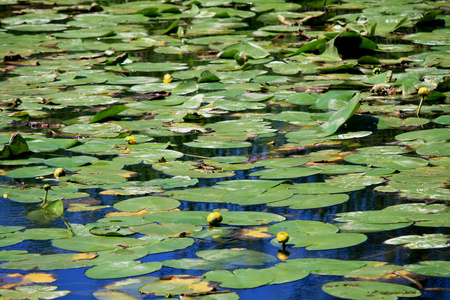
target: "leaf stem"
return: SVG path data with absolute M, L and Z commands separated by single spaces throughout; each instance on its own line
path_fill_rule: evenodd
M 419 106 L 417 110 L 417 113 L 416 114 L 418 118 L 421 110 L 421 109 L 425 96 L 426 95 L 422 95 L 421 100 L 419 104 Z

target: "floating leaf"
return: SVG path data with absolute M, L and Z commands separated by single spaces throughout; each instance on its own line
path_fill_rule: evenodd
M 223 215 L 223 223 L 231 225 L 262 225 L 277 221 L 283 221 L 285 218 L 276 214 L 260 212 L 244 211 L 225 211 L 220 213 Z M 145 219 L 155 222 L 164 223 L 170 222 L 182 224 L 185 223 L 197 225 L 207 225 L 206 217 L 210 213 L 206 211 L 175 211 L 171 212 L 159 212 L 146 215 Z
M 113 117 L 122 112 L 130 108 L 126 106 L 116 105 L 115 106 L 111 106 L 95 114 L 93 118 L 91 119 L 89 123 L 93 123 L 98 122 L 107 118 Z
M 396 284 L 380 282 L 358 281 L 343 281 L 341 282 L 333 282 L 327 283 L 322 287 L 323 291 L 333 296 L 346 299 L 390 299 L 394 300 L 400 297 L 417 297 L 421 295 L 421 291 L 407 286 Z
M 226 58 L 234 58 L 234 54 L 241 52 L 245 54 L 248 57 L 252 59 L 260 59 L 269 56 L 269 52 L 268 52 L 264 49 L 258 45 L 252 42 L 240 42 L 242 43 L 237 43 L 229 46 L 223 49 L 222 50 L 218 55 L 219 57 Z
M 62 297 L 72 292 L 68 290 L 57 290 L 58 288 L 57 286 L 47 285 L 31 285 L 29 286 L 24 286 L 18 287 L 14 290 L 0 289 L 0 293 L 4 299 L 53 299 L 57 298 Z
M 214 289 L 218 285 L 208 281 L 204 281 L 204 276 L 180 275 L 172 275 L 167 277 L 155 280 L 144 285 L 139 288 L 139 292 L 149 294 L 154 294 L 157 296 L 163 296 L 168 294 L 175 295 L 184 294 L 186 295 L 210 291 Z
M 275 279 L 275 275 L 271 273 L 264 269 L 237 269 L 232 272 L 223 270 L 210 271 L 204 274 L 206 280 L 210 281 L 221 282 L 220 286 L 228 288 L 240 289 L 253 288 L 267 284 L 271 282 Z
M 31 240 L 50 240 L 57 239 L 73 237 L 72 236 L 68 229 L 60 228 L 32 228 L 24 231 L 23 234 L 24 239 Z
M 0 152 L 0 159 L 7 159 L 26 154 L 30 154 L 31 152 L 26 141 L 19 133 L 16 133 L 11 136 L 9 143 L 9 145 L 5 145 L 3 148 Z
M 418 264 L 412 264 L 403 266 L 404 269 L 414 273 L 423 275 L 427 276 L 448 277 L 450 277 L 450 262 L 446 261 L 422 261 Z
M 77 236 L 67 239 L 54 240 L 53 245 L 58 248 L 75 251 L 86 252 L 92 252 L 108 250 L 113 250 L 121 247 L 118 245 L 137 246 L 146 244 L 150 243 L 145 241 L 137 239 L 122 237 L 110 237 L 88 236 Z
M 352 154 L 343 158 L 347 161 L 352 163 L 373 165 L 379 167 L 393 167 L 400 170 L 411 169 L 423 167 L 429 164 L 425 159 L 414 157 L 410 157 L 399 155 L 390 155 L 386 154 L 382 155 L 366 154 Z
M 329 275 L 340 275 L 340 276 L 348 274 L 348 273 L 361 268 L 367 265 L 367 263 L 363 261 L 349 261 L 333 259 L 319 258 L 302 258 L 300 259 L 289 259 L 284 263 L 280 263 L 275 266 L 279 267 L 279 268 L 291 270 L 306 271 L 310 272 L 314 274 Z
M 162 224 L 153 223 L 149 224 L 132 226 L 133 231 L 149 235 L 153 235 L 173 237 L 182 236 L 189 236 L 196 232 L 200 231 L 202 229 L 201 227 L 189 224 L 180 224 L 164 223 Z
M 325 234 L 303 235 L 292 236 L 294 237 L 289 241 L 295 245 L 292 247 L 306 247 L 306 250 L 324 250 L 344 248 L 354 246 L 364 242 L 368 239 L 364 234 L 350 233 L 338 233 L 336 234 Z
M 331 116 L 329 120 L 320 126 L 321 131 L 322 131 L 321 135 L 328 136 L 336 132 L 339 128 L 342 125 L 353 115 L 354 115 L 359 108 L 361 98 L 361 94 L 358 93 L 351 99 L 345 107 L 341 109 Z
M 63 254 L 37 255 L 31 256 L 24 256 L 23 259 L 15 261 L 10 261 L 6 263 L 2 264 L 2 268 L 7 269 L 16 269 L 29 270 L 35 268 L 43 270 L 70 269 L 94 265 L 95 263 L 93 259 L 99 255 L 96 253 L 88 253 L 90 254 L 82 253 L 65 253 Z
M 160 269 L 163 265 L 159 262 L 152 262 L 142 263 L 138 261 L 130 260 L 132 261 L 126 261 L 112 262 L 96 266 L 89 269 L 85 272 L 86 276 L 93 279 L 106 279 L 126 277 L 137 276 L 146 274 L 154 272 Z
M 442 234 L 427 234 L 422 236 L 414 235 L 401 236 L 399 237 L 389 239 L 384 242 L 386 244 L 396 245 L 400 245 L 405 244 L 405 247 L 412 249 L 426 249 L 441 248 L 445 248 L 450 247 L 449 243 L 450 237 Z
M 150 196 L 144 197 L 139 197 L 126 200 L 114 204 L 114 208 L 122 211 L 126 211 L 130 212 L 137 211 L 144 209 L 151 211 L 169 210 L 177 207 L 181 204 L 177 200 L 166 197 Z
M 198 251 L 196 254 L 202 259 L 181 259 L 164 261 L 163 264 L 168 267 L 186 269 L 211 270 L 232 269 L 241 266 L 259 266 L 276 261 L 275 257 L 265 253 L 242 249 L 224 249 L 220 250 L 210 250 Z
M 293 178 L 304 177 L 313 175 L 317 174 L 321 172 L 321 170 L 311 168 L 295 167 L 290 168 L 274 168 L 263 170 L 253 172 L 248 175 L 253 176 L 257 176 L 263 179 L 276 179 Z

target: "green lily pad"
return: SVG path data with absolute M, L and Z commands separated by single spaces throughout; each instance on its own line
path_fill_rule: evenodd
M 253 165 L 256 167 L 275 168 L 287 168 L 295 166 L 299 166 L 304 164 L 308 162 L 310 160 L 307 158 L 303 158 L 289 157 L 287 158 L 281 158 L 267 159 L 255 162 Z
M 342 125 L 353 115 L 354 115 L 360 106 L 361 94 L 358 93 L 348 102 L 346 106 L 341 109 L 331 116 L 329 120 L 320 126 L 321 131 L 323 131 L 323 136 L 328 136 L 336 132 L 339 128 Z
M 97 227 L 92 227 L 89 231 L 91 234 L 99 236 L 110 236 L 121 237 L 130 236 L 136 234 L 136 232 L 126 227 L 118 226 L 101 226 Z
M 242 43 L 238 43 L 225 47 L 218 55 L 219 57 L 224 58 L 234 58 L 235 54 L 241 52 L 245 54 L 248 58 L 255 59 L 260 59 L 269 56 L 269 52 L 260 46 L 252 42 L 240 42 Z
M 101 112 L 96 113 L 89 123 L 93 123 L 98 122 L 104 119 L 111 117 L 113 117 L 122 112 L 128 109 L 129 109 L 129 107 L 120 105 L 115 105 L 117 106 L 111 106 L 105 109 L 100 111 Z
M 292 282 L 300 280 L 308 276 L 310 271 L 298 270 L 284 269 L 279 267 L 279 264 L 274 267 L 266 269 L 268 272 L 272 273 L 275 277 L 275 279 L 269 284 L 278 284 Z
M 144 197 L 139 197 L 126 200 L 116 203 L 113 207 L 117 209 L 122 211 L 126 211 L 130 212 L 137 211 L 144 209 L 151 211 L 169 210 L 177 207 L 181 204 L 177 200 L 166 197 L 150 196 Z
M 2 264 L 2 268 L 7 269 L 13 269 L 30 270 L 36 268 L 43 270 L 69 269 L 90 266 L 95 264 L 93 259 L 98 256 L 97 254 L 87 255 L 84 253 L 64 253 L 62 254 L 36 255 L 23 257 L 23 259 L 15 261 L 13 260 L 6 263 Z
M 85 272 L 86 276 L 93 279 L 108 279 L 126 277 L 137 276 L 155 272 L 163 266 L 160 262 L 150 262 L 142 263 L 138 261 L 130 260 L 132 261 L 124 261 L 112 262 L 96 266 L 89 269 Z
M 261 286 L 267 284 L 271 282 L 275 279 L 275 275 L 271 273 L 264 269 L 237 269 L 232 272 L 225 270 L 220 270 L 210 271 L 204 274 L 205 280 L 219 282 L 221 283 L 220 286 L 228 288 L 240 289 L 253 288 Z
M 353 278 L 374 279 L 380 279 L 391 274 L 396 271 L 403 269 L 401 266 L 387 264 L 383 262 L 368 261 L 366 266 L 363 267 L 350 272 L 345 275 L 346 278 Z
M 382 155 L 370 154 L 351 154 L 344 158 L 347 162 L 359 164 L 364 164 L 371 165 L 379 167 L 386 167 L 395 168 L 399 170 L 404 170 L 417 168 L 426 166 L 428 165 L 428 161 L 424 159 L 415 157 L 410 157 L 399 155 L 390 155 L 386 154 Z
M 0 247 L 4 247 L 14 245 L 19 243 L 23 241 L 24 240 L 22 231 L 21 233 L 19 230 L 18 232 L 6 233 L 0 235 Z
M 170 62 L 164 63 L 141 63 L 135 62 L 137 63 L 133 63 L 124 65 L 125 69 L 130 71 L 149 72 L 166 72 L 170 71 L 183 70 L 189 68 L 183 63 L 168 63 Z
M 450 277 L 450 263 L 447 261 L 422 261 L 418 264 L 412 264 L 403 266 L 404 269 L 414 273 L 423 275 L 427 276 L 448 277 Z
M 343 185 L 334 183 L 316 182 L 309 182 L 305 183 L 301 183 L 295 184 L 287 188 L 296 194 L 319 194 L 340 193 L 354 191 L 359 190 L 365 187 L 362 185 Z
M 296 167 L 292 167 L 290 168 L 274 168 L 256 171 L 249 174 L 251 176 L 257 176 L 263 179 L 277 179 L 294 178 L 310 176 L 316 174 L 321 173 L 321 170 L 312 168 Z
M 450 137 L 450 131 L 449 129 L 441 128 L 435 128 L 437 129 L 432 129 L 415 131 L 403 133 L 396 136 L 395 137 L 396 140 L 403 141 L 415 140 L 419 139 L 427 141 L 433 141 L 448 140 Z
M 414 222 L 405 222 L 390 224 L 386 224 L 372 223 L 361 221 L 349 221 L 345 223 L 336 224 L 342 232 L 358 232 L 362 233 L 387 231 L 392 230 L 409 227 Z
M 251 250 L 235 249 L 222 249 L 220 250 L 210 250 L 198 251 L 196 254 L 202 259 L 193 259 L 185 258 L 187 259 L 168 260 L 163 262 L 163 265 L 174 268 L 204 270 L 211 270 L 232 269 L 241 266 L 260 266 L 271 262 L 275 262 L 276 258 L 268 254 Z
M 74 168 L 92 163 L 98 161 L 98 158 L 90 156 L 75 156 L 71 157 L 60 157 L 50 158 L 43 161 L 43 163 L 49 166 L 58 167 L 60 167 L 68 169 Z
M 349 200 L 349 196 L 345 194 L 340 194 L 318 195 L 299 195 L 297 194 L 287 199 L 279 201 L 273 202 L 268 203 L 269 206 L 281 207 L 282 206 L 288 206 L 292 209 L 309 209 L 332 206 L 343 203 Z
M 171 276 L 155 280 L 145 284 L 139 288 L 139 292 L 149 294 L 154 294 L 157 296 L 163 296 L 168 294 L 173 295 L 185 294 L 186 295 L 193 294 L 201 292 L 209 291 L 216 288 L 217 284 L 211 282 L 203 281 L 207 279 L 201 276 L 183 275 L 173 275 Z
M 26 227 L 20 226 L 0 226 L 0 234 L 15 232 L 15 231 L 19 231 L 25 228 Z
M 201 227 L 189 224 L 177 224 L 165 223 L 161 224 L 151 223 L 152 224 L 139 225 L 131 227 L 133 231 L 149 235 L 154 235 L 163 236 L 174 237 L 182 235 L 190 235 L 201 230 Z
M 88 236 L 76 236 L 71 238 L 67 239 L 54 240 L 52 243 L 55 247 L 68 250 L 84 252 L 92 252 L 108 250 L 113 250 L 121 247 L 118 245 L 137 246 L 146 244 L 150 243 L 143 240 L 136 239 L 123 237 L 110 237 Z
M 21 24 L 17 25 L 5 26 L 5 29 L 12 31 L 29 32 L 53 32 L 55 33 L 59 31 L 63 31 L 67 29 L 68 27 L 67 25 L 63 24 L 51 24 L 47 23 L 49 24 Z
M 68 295 L 72 291 L 66 290 L 57 290 L 58 288 L 57 286 L 47 285 L 30 285 L 28 286 L 19 286 L 14 289 L 0 289 L 1 296 L 7 299 L 53 299 L 61 297 Z
M 299 233 L 312 235 L 317 234 L 332 234 L 337 233 L 339 229 L 335 226 L 331 224 L 316 221 L 306 220 L 291 220 L 282 222 L 272 225 L 268 228 L 268 231 L 274 234 L 276 234 L 281 231 L 286 231 L 288 234 Z
M 12 135 L 9 141 L 9 145 L 4 145 L 2 150 L 0 152 L 0 158 L 3 159 L 7 159 L 31 153 L 28 145 L 25 139 L 18 133 Z
M 11 178 L 33 178 L 41 176 L 46 176 L 52 174 L 53 174 L 54 170 L 53 168 L 49 168 L 44 166 L 32 166 L 30 167 L 25 167 L 13 170 L 8 172 L 6 175 Z
M 366 241 L 368 237 L 363 234 L 353 233 L 338 233 L 334 234 L 292 234 L 289 242 L 290 246 L 295 247 L 306 247 L 306 250 L 325 250 L 345 248 L 357 245 Z M 279 242 L 275 239 L 271 242 L 276 245 Z
M 72 236 L 68 229 L 60 228 L 30 228 L 32 229 L 28 229 L 23 232 L 23 238 L 27 240 L 50 240 L 57 239 L 73 237 Z
M 349 261 L 333 259 L 321 258 L 303 258 L 299 259 L 289 259 L 284 263 L 280 263 L 275 266 L 283 269 L 303 271 L 307 271 L 314 274 L 329 275 L 336 275 L 340 276 L 345 275 L 354 270 L 360 269 L 368 264 L 363 261 Z
M 247 211 L 249 212 L 241 211 L 225 211 L 221 213 L 223 217 L 223 223 L 231 225 L 262 225 L 278 221 L 283 221 L 285 218 L 279 215 L 270 213 Z M 173 222 L 171 223 L 181 224 L 185 223 L 197 225 L 207 225 L 206 217 L 210 213 L 206 211 L 173 211 L 171 212 L 156 212 L 145 216 L 145 219 L 153 222 L 164 223 Z
M 204 141 L 200 141 L 188 142 L 184 144 L 187 146 L 197 148 L 221 149 L 226 148 L 243 148 L 250 147 L 252 144 L 249 142 L 226 140 L 222 141 L 217 141 L 209 140 L 211 141 L 202 140 Z
M 445 248 L 450 247 L 449 243 L 450 237 L 442 234 L 425 234 L 427 235 L 420 236 L 416 235 L 412 235 L 402 236 L 386 240 L 384 243 L 394 245 L 403 245 L 408 248 L 413 249 L 426 249 L 441 248 Z
M 358 281 L 342 281 L 340 282 L 334 282 L 326 283 L 322 288 L 324 292 L 333 296 L 346 299 L 390 299 L 394 300 L 400 297 L 417 297 L 421 295 L 421 291 L 407 286 L 396 284 L 380 282 Z

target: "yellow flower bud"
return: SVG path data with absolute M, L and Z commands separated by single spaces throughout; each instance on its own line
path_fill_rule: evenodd
M 131 136 L 128 136 L 124 139 L 126 140 L 128 144 L 137 144 L 137 140 L 135 137 Z
M 279 243 L 280 243 L 284 244 L 288 242 L 290 237 L 289 238 L 289 234 L 283 231 L 277 233 L 276 237 Z
M 209 214 L 207 218 L 208 223 L 213 226 L 218 225 L 223 219 L 222 215 L 218 212 L 213 212 Z
M 425 87 L 421 87 L 420 89 L 419 87 L 418 94 L 421 95 L 428 95 L 430 93 L 429 89 Z
M 54 172 L 55 179 L 56 177 L 57 179 L 62 176 L 65 176 L 65 169 L 63 168 L 57 168 Z
M 163 78 L 163 82 L 165 83 L 169 83 L 172 82 L 173 78 L 170 74 L 165 74 Z

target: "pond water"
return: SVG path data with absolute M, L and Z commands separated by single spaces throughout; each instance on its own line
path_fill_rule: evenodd
M 448 3 L 437 1 L 293 1 L 99 1 L 28 1 L 0 0 L 0 92 L 0 172 L 0 269 L 0 297 L 7 299 L 276 299 L 405 299 L 449 299 L 449 219 L 450 138 L 449 71 L 450 48 Z M 224 215 L 220 226 L 208 226 L 207 215 L 214 210 Z M 277 242 L 275 236 L 282 230 L 291 236 L 286 245 Z M 56 174 L 55 169 L 64 168 L 64 174 Z M 40 205 L 44 197 L 50 204 Z

